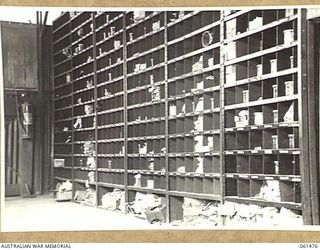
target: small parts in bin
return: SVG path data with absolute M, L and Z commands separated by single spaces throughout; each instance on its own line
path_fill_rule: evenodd
M 81 118 L 77 118 L 76 121 L 73 126 L 74 126 L 75 129 L 81 129 L 82 127 L 82 119 Z
M 92 78 L 91 80 L 87 80 L 86 85 L 87 88 L 89 88 L 93 87 L 93 83 Z
M 199 58 L 199 60 L 192 65 L 192 69 L 193 73 L 195 71 L 199 71 L 203 69 L 203 58 L 202 54 Z
M 65 143 L 70 143 L 72 139 L 72 138 L 71 134 L 69 137 L 68 135 L 67 141 L 66 139 Z
M 109 89 L 105 89 L 104 92 L 105 97 L 108 97 L 112 95 L 112 93 L 107 90 Z
M 139 154 L 147 154 L 147 144 L 145 143 L 141 143 L 143 144 L 138 144 L 139 150 Z
M 95 143 L 94 145 L 93 141 L 86 141 L 85 143 L 84 141 L 83 149 L 83 153 L 87 155 L 91 155 L 95 154 Z
M 152 101 L 156 101 L 160 100 L 161 96 L 160 98 L 160 87 L 158 86 L 154 87 L 156 86 L 151 86 L 153 87 L 150 87 L 148 91 L 149 91 L 150 94 L 151 92 L 151 97 Z
M 72 56 L 71 52 L 71 48 L 65 48 L 62 50 L 62 54 L 63 54 L 68 58 L 70 58 Z
M 234 117 L 234 119 L 236 127 L 241 127 L 248 126 L 249 122 L 249 111 L 247 110 L 243 110 L 239 112 L 237 116 Z

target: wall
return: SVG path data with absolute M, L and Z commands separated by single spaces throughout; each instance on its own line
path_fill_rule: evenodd
M 48 192 L 51 188 L 51 114 L 50 110 L 52 105 L 51 98 L 51 27 L 44 27 L 41 37 L 40 34 L 40 28 L 36 25 L 1 22 L 1 31 L 3 70 L 4 86 L 5 90 L 4 105 L 5 120 L 7 121 L 15 119 L 19 121 L 17 114 L 17 106 L 26 101 L 33 104 L 33 135 L 31 139 L 22 139 L 20 135 L 14 144 L 17 148 L 17 160 L 14 167 L 18 172 L 21 196 L 27 196 L 30 194 L 25 185 L 26 183 L 30 189 L 31 194 L 37 195 Z M 22 133 L 22 128 L 19 124 L 19 133 Z M 6 165 L 6 173 L 11 172 Z

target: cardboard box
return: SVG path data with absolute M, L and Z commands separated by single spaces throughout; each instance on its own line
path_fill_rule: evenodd
M 294 82 L 292 81 L 286 81 L 285 84 L 285 95 L 288 96 L 294 95 Z
M 54 167 L 56 168 L 60 168 L 65 167 L 65 159 L 54 159 Z

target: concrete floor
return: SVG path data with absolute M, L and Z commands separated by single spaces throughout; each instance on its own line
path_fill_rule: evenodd
M 162 225 L 150 224 L 145 220 L 137 218 L 132 215 L 125 215 L 119 212 L 109 211 L 98 208 L 83 205 L 71 202 L 58 202 L 51 196 L 40 196 L 42 197 L 30 198 L 22 198 L 18 197 L 12 198 L 6 198 L 5 203 L 5 207 L 3 213 L 1 230 L 7 232 L 38 231 L 61 231 L 106 230 L 137 229 L 162 229 L 170 227 L 168 224 Z

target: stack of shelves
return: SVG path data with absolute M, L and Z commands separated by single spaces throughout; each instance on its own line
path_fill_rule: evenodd
M 166 190 L 166 163 L 165 159 L 166 139 L 165 123 L 166 123 L 165 109 L 166 105 L 165 86 L 165 68 L 166 64 L 165 51 L 165 16 L 164 12 L 126 12 L 127 68 L 127 110 L 128 118 L 127 122 L 128 168 L 128 202 L 134 201 L 137 192 L 152 193 L 160 197 L 165 198 Z
M 66 11 L 53 25 L 54 69 L 54 102 L 55 106 L 54 137 L 54 150 L 55 166 L 59 166 L 54 169 L 55 183 L 73 178 L 72 168 L 73 164 L 73 146 L 72 142 L 73 118 L 73 91 L 71 78 L 72 66 L 72 57 L 71 46 L 72 42 L 71 35 L 71 29 L 70 14 Z
M 55 136 L 55 159 L 64 160 L 64 167 L 55 168 L 55 178 L 57 182 L 69 179 L 73 181 L 75 192 L 90 187 L 97 192 L 96 206 L 101 206 L 102 197 L 116 189 L 125 193 L 125 202 L 134 202 L 137 193 L 151 193 L 163 198 L 167 206 L 168 221 L 183 219 L 184 197 L 194 198 L 223 203 L 227 201 L 301 210 L 301 189 L 299 134 L 301 121 L 297 118 L 300 105 L 298 55 L 299 46 L 298 25 L 301 21 L 297 9 L 273 10 L 210 11 L 70 12 L 65 13 L 54 22 Z M 279 195 L 275 196 L 266 195 L 268 188 L 276 189 Z
M 225 65 L 226 77 L 224 86 L 225 114 L 225 156 L 226 200 L 235 201 L 243 201 L 254 204 L 298 208 L 301 202 L 299 155 L 300 153 L 298 140 L 299 136 L 298 103 L 297 32 L 297 26 L 298 16 L 295 10 L 289 9 L 285 10 L 270 10 L 246 11 L 240 15 L 236 13 L 226 17 L 225 45 L 227 49 Z M 262 193 L 262 186 L 270 185 L 280 189 L 280 197 L 267 196 Z
M 96 39 L 95 43 L 96 59 L 97 66 L 96 70 L 97 106 L 97 122 L 98 162 L 97 166 L 98 172 L 98 204 L 102 206 L 101 201 L 102 196 L 116 188 L 124 191 L 125 183 L 125 110 L 124 111 L 125 88 L 123 72 L 124 68 L 124 31 L 123 27 L 124 17 L 124 13 L 120 12 L 101 13 L 95 13 L 96 26 L 95 35 Z
M 220 20 L 220 11 L 189 12 L 167 12 L 168 25 L 168 134 L 169 140 L 168 145 L 169 161 L 168 165 L 169 179 L 169 191 L 171 203 L 175 205 L 170 209 L 174 212 L 180 210 L 184 197 L 192 197 L 210 200 L 220 200 L 222 196 L 221 189 L 221 169 L 220 160 L 221 156 L 220 145 Z M 176 212 L 172 219 L 183 219 L 183 213 Z M 203 33 L 208 36 L 207 44 L 202 45 Z

